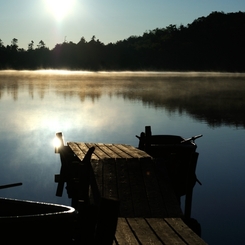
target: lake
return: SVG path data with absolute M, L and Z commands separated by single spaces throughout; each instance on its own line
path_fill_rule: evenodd
M 60 165 L 59 155 L 54 153 L 53 139 L 56 132 L 63 132 L 66 141 L 121 143 L 138 146 L 138 139 L 134 136 L 140 134 L 150 124 L 153 134 L 173 134 L 187 138 L 203 133 L 203 137 L 196 140 L 199 155 L 196 173 L 202 185 L 196 185 L 194 189 L 192 208 L 192 216 L 201 224 L 202 232 L 202 237 L 208 244 L 244 244 L 245 238 L 244 228 L 245 224 L 245 160 L 244 138 L 245 134 L 245 74 L 216 73 L 142 72 L 85 72 L 55 71 L 47 70 L 45 71 L 0 71 L 0 157 L 0 185 L 18 182 L 22 182 L 23 186 L 1 190 L 1 197 L 7 197 L 59 203 L 70 205 L 70 201 L 65 192 L 61 198 L 55 196 L 57 185 L 54 181 L 54 175 L 59 173 Z

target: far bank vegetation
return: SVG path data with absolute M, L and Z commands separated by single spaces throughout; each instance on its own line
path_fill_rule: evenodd
M 233 13 L 213 12 L 206 17 L 201 17 L 186 26 L 170 25 L 164 28 L 157 28 L 151 31 L 147 31 L 141 36 L 133 36 L 115 43 L 104 44 L 94 36 L 87 42 L 83 36 L 78 43 L 69 42 L 65 42 L 58 44 L 52 49 L 48 48 L 42 39 L 37 45 L 32 40 L 28 45 L 27 51 L 18 47 L 18 38 L 13 38 L 10 45 L 5 46 L 0 38 L 0 69 L 59 69 L 82 70 L 130 70 L 134 71 L 139 70 L 156 70 L 160 71 L 171 70 L 188 71 L 186 70 L 245 72 L 244 60 L 245 54 L 245 13 L 241 12 Z

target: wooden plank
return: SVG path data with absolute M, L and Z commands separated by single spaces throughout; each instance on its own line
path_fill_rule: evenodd
M 121 144 L 116 146 L 126 153 L 134 158 L 142 158 L 146 157 L 147 158 L 151 158 L 148 154 L 143 151 L 140 150 L 132 146 L 123 144 Z
M 96 148 L 95 144 L 90 144 L 82 143 L 78 142 L 80 143 L 76 143 L 79 148 L 81 152 L 86 152 L 87 150 L 88 149 L 92 147 L 95 147 L 96 150 Z M 91 159 L 99 160 L 99 158 L 93 153 L 91 157 Z
M 89 143 L 71 142 L 67 142 L 69 146 L 77 156 L 82 160 L 88 149 L 92 147 L 92 146 L 96 147 L 95 152 L 92 156 L 92 158 L 98 159 L 109 158 L 150 158 L 150 156 L 146 153 L 132 146 L 123 144 L 117 144 Z
M 157 235 L 162 242 L 163 240 L 163 244 L 170 245 L 170 244 L 181 245 L 186 244 L 172 228 L 171 225 L 170 227 L 166 221 L 165 223 L 165 219 L 153 218 L 147 218 L 146 220 L 151 227 Z
M 106 152 L 104 153 L 108 155 L 107 159 L 108 158 L 112 158 L 114 159 L 122 157 L 116 153 L 112 150 L 112 144 L 103 144 L 99 143 L 101 144 L 96 144 L 96 147 L 100 148 L 103 152 Z
M 156 235 L 151 228 L 144 218 L 127 218 L 127 220 L 132 230 L 140 244 L 150 244 L 155 245 L 160 244 L 162 245 L 163 243 Z
M 153 160 L 145 158 L 142 159 L 140 159 L 140 164 L 142 169 L 142 173 L 144 180 L 144 184 L 146 189 L 146 193 L 151 212 L 151 217 L 167 217 L 167 211 L 164 202 L 165 201 L 167 197 L 166 196 L 162 197 L 161 190 L 159 186 L 155 170 L 155 166 Z
M 98 159 L 101 159 L 108 158 L 108 155 L 103 152 L 100 148 L 96 147 L 96 144 L 89 143 L 85 143 L 89 148 L 93 146 L 95 147 L 94 155 L 98 157 Z
M 115 159 L 109 158 L 111 159 L 105 159 L 102 161 L 101 162 L 103 165 L 103 196 L 106 198 L 113 198 L 118 199 L 117 181 L 116 166 Z
M 124 217 L 133 217 L 134 213 L 133 208 L 132 196 L 130 184 L 128 168 L 128 161 L 125 159 L 116 159 L 117 182 L 118 192 L 118 194 L 120 202 L 120 211 L 119 216 Z
M 140 165 L 140 161 L 137 159 L 131 159 L 133 160 L 128 160 L 128 164 L 129 178 L 131 188 L 132 198 L 134 210 L 134 217 L 149 217 L 150 215 L 150 207 L 149 209 L 148 201 L 144 184 L 144 180 L 142 174 L 142 170 Z
M 115 238 L 116 242 L 114 242 L 114 244 L 121 245 L 126 245 L 124 244 L 131 245 L 138 245 L 139 243 L 135 237 L 133 232 L 128 224 L 127 220 L 124 218 L 118 218 L 117 228 L 116 231 Z
M 79 148 L 78 144 L 74 142 L 68 142 L 67 144 L 77 157 L 82 161 L 85 155 L 88 150 L 87 146 L 85 150 L 84 148 L 83 150 Z
M 185 242 L 190 245 L 197 245 L 195 244 L 202 245 L 206 245 L 205 241 L 203 240 L 194 232 L 183 222 L 181 218 L 166 218 L 165 221 L 174 229 L 176 233 L 178 233 Z
M 126 153 L 122 150 L 120 149 L 118 143 L 117 145 L 113 144 L 114 145 L 108 145 L 108 149 L 109 148 L 116 154 L 120 156 L 120 158 L 123 158 L 128 159 L 132 158 L 132 156 Z

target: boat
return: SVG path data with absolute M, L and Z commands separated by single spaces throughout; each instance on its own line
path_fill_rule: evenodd
M 197 178 L 195 173 L 198 156 L 199 155 L 196 151 L 197 147 L 195 140 L 203 136 L 201 134 L 186 139 L 178 135 L 152 135 L 151 129 L 150 125 L 145 127 L 145 132 L 141 132 L 140 136 L 135 135 L 139 140 L 138 148 L 144 151 L 154 158 L 156 162 L 159 162 L 159 167 L 162 172 L 167 172 L 169 177 L 170 177 L 176 194 L 179 197 L 186 195 L 187 191 L 193 188 L 197 181 L 200 185 L 201 183 Z
M 144 151 L 150 155 L 154 160 L 157 166 L 157 170 L 162 174 L 163 178 L 168 178 L 172 185 L 172 187 L 179 202 L 181 205 L 181 197 L 185 195 L 185 204 L 184 215 L 187 221 L 191 221 L 191 213 L 192 199 L 193 189 L 196 183 L 201 184 L 196 175 L 196 167 L 199 153 L 196 152 L 197 146 L 195 140 L 203 136 L 201 134 L 186 139 L 178 135 L 152 135 L 151 129 L 150 125 L 145 127 L 145 132 L 141 132 L 140 136 L 135 135 L 139 140 L 138 148 Z
M 0 197 L 0 217 L 1 235 L 0 239 L 3 244 L 11 244 L 25 242 L 25 244 L 34 244 L 38 242 L 44 242 L 47 244 L 68 244 L 72 240 L 74 223 L 77 213 L 73 207 L 63 205 L 48 203 L 14 199 Z M 10 185 L 0 186 L 1 190 L 3 188 Z
M 165 157 L 169 155 L 178 154 L 191 154 L 196 151 L 197 145 L 195 144 L 195 140 L 203 136 L 201 135 L 193 136 L 193 137 L 185 139 L 183 137 L 176 135 L 152 135 L 150 126 L 146 126 L 145 128 L 145 132 L 141 132 L 140 136 L 135 135 L 139 140 L 138 148 L 145 151 L 146 152 L 150 155 L 155 158 L 161 158 Z

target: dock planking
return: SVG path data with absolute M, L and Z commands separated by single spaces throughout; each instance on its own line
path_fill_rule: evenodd
M 91 202 L 99 199 L 99 196 L 109 199 L 115 199 L 120 200 L 119 215 L 115 237 L 113 244 L 196 244 L 206 244 L 203 240 L 190 229 L 182 220 L 183 214 L 178 201 L 174 193 L 168 178 L 162 167 L 159 167 L 159 163 L 146 153 L 132 146 L 123 144 L 84 143 L 76 142 L 68 142 L 67 144 L 75 155 L 82 161 L 89 148 L 96 147 L 91 157 L 91 165 L 95 184 L 91 185 Z M 94 193 L 99 193 L 98 197 L 93 197 Z M 97 187 L 97 191 L 92 190 Z
M 146 153 L 144 151 L 138 150 L 129 145 L 121 144 L 112 144 L 92 143 L 84 143 L 68 142 L 67 144 L 77 156 L 78 158 L 82 160 L 89 148 L 94 147 L 95 147 L 95 151 L 93 155 L 92 154 L 92 159 L 100 160 L 104 159 L 113 158 L 113 159 L 122 158 L 128 159 L 133 158 L 150 158 L 150 156 Z
M 113 245 L 120 245 L 129 244 L 133 245 L 144 244 L 150 244 L 183 245 L 190 244 L 197 245 L 206 245 L 205 241 L 204 241 L 185 225 L 181 218 L 118 218 L 117 229 Z

